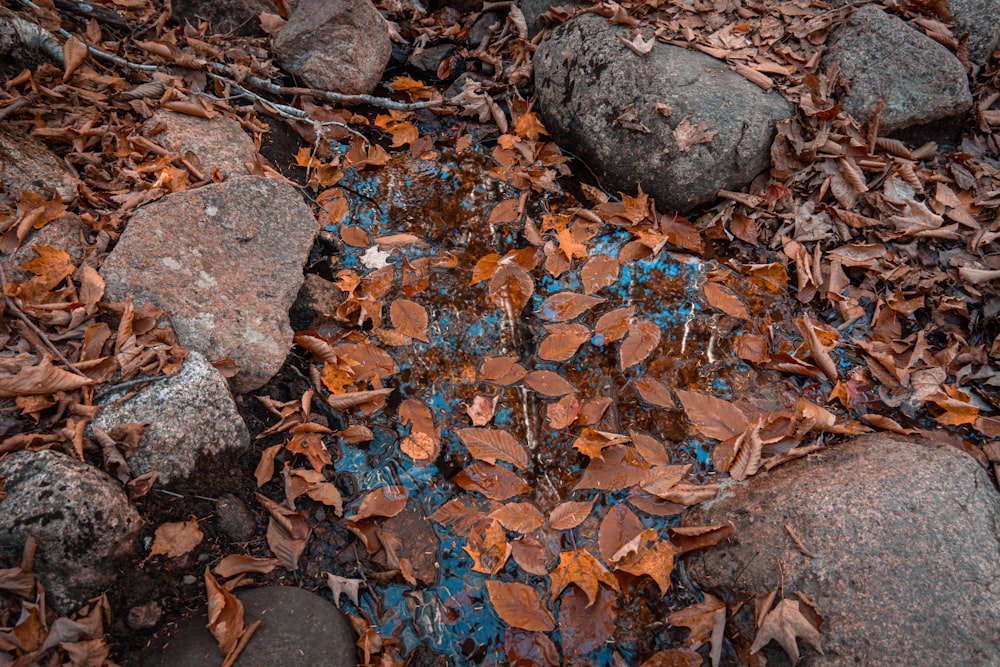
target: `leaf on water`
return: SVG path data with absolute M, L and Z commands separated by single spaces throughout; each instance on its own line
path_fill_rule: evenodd
M 52 366 L 48 359 L 43 359 L 37 366 L 23 366 L 15 375 L 0 375 L 0 398 L 9 398 L 21 396 L 34 396 L 74 390 L 84 386 L 94 385 L 95 381 L 89 378 Z
M 154 536 L 154 540 L 149 556 L 163 555 L 172 558 L 178 557 L 189 553 L 200 543 L 204 536 L 199 527 L 197 518 L 192 516 L 190 520 L 185 522 L 173 522 L 165 523 L 158 527 Z
M 497 269 L 501 256 L 495 253 L 491 253 L 479 259 L 473 269 L 473 274 L 469 284 L 472 285 L 491 279 Z
M 744 334 L 737 337 L 735 341 L 734 350 L 740 358 L 755 364 L 760 365 L 766 364 L 770 362 L 771 358 L 768 352 L 768 347 L 766 338 L 756 334 Z
M 590 459 L 601 458 L 603 450 L 614 445 L 625 444 L 629 442 L 629 437 L 619 434 L 601 431 L 589 428 L 583 428 L 580 435 L 574 442 L 572 446 Z
M 656 379 L 649 377 L 642 377 L 633 382 L 641 398 L 647 403 L 654 406 L 670 409 L 674 409 L 676 404 L 668 388 Z
M 741 319 L 749 321 L 751 318 L 743 302 L 736 296 L 732 294 L 724 287 L 714 282 L 706 282 L 703 286 L 703 291 L 707 301 L 713 307 L 735 318 Z
M 530 488 L 524 481 L 514 473 L 500 466 L 476 461 L 457 474 L 454 481 L 461 488 L 467 491 L 480 493 L 490 499 L 502 502 L 512 497 L 528 492 Z
M 401 424 L 411 424 L 411 432 L 400 442 L 400 447 L 403 452 L 415 460 L 435 460 L 440 450 L 440 434 L 434 423 L 432 411 L 422 402 L 416 399 L 406 399 L 399 405 L 398 416 Z
M 429 342 L 427 331 L 429 319 L 426 309 L 418 303 L 405 299 L 395 299 L 390 306 L 390 318 L 394 328 L 402 333 L 425 343 Z
M 341 225 L 340 230 L 341 239 L 347 246 L 359 248 L 367 248 L 371 246 L 371 241 L 369 236 L 363 228 L 358 226 Z
M 595 600 L 591 603 L 584 591 L 574 587 L 564 594 L 560 602 L 559 625 L 563 651 L 573 664 L 579 664 L 573 658 L 585 656 L 602 647 L 612 636 L 616 627 L 616 606 L 618 595 L 614 590 L 600 586 Z
M 657 652 L 645 661 L 644 661 L 640 667 L 700 667 L 703 663 L 704 659 L 700 654 L 693 650 L 688 648 L 676 648 Z
M 608 312 L 600 317 L 595 327 L 594 336 L 594 345 L 604 345 L 619 339 L 626 335 L 629 330 L 629 323 L 634 315 L 635 309 L 633 305 L 628 307 L 620 308 Z
M 491 520 L 484 531 L 473 531 L 467 537 L 467 542 L 463 549 L 473 561 L 472 571 L 491 575 L 496 574 L 504 567 L 510 555 L 512 548 L 507 542 L 504 527 L 496 520 Z
M 407 491 L 404 487 L 392 485 L 378 488 L 370 492 L 363 500 L 356 514 L 348 518 L 348 521 L 354 522 L 373 517 L 393 517 L 400 513 L 406 506 L 408 499 Z
M 599 423 L 607 410 L 614 401 L 611 397 L 605 396 L 589 400 L 580 408 L 580 413 L 576 420 L 576 424 L 582 426 L 587 426 Z
M 466 505 L 457 499 L 451 499 L 432 513 L 429 518 L 443 526 L 448 527 L 458 534 L 465 535 L 487 517 L 488 515 Z
M 393 388 L 387 388 L 383 389 L 353 392 L 337 395 L 333 395 L 326 397 L 326 401 L 332 408 L 340 410 L 364 405 L 375 401 L 392 393 Z
M 597 597 L 599 585 L 603 583 L 614 591 L 620 590 L 617 580 L 591 553 L 582 549 L 573 551 L 562 552 L 557 567 L 550 573 L 552 602 L 555 602 L 566 587 L 572 584 L 580 588 L 587 596 L 587 607 L 593 605 Z
M 520 212 L 519 199 L 515 198 L 502 201 L 494 207 L 490 214 L 489 225 L 505 224 L 513 222 L 519 218 Z
M 581 278 L 586 295 L 591 295 L 603 288 L 614 284 L 618 279 L 620 265 L 616 258 L 605 255 L 595 255 L 590 258 L 581 270 Z
M 481 395 L 477 395 L 473 398 L 472 405 L 465 405 L 465 411 L 474 426 L 480 427 L 485 426 L 493 419 L 494 414 L 499 398 L 499 394 L 492 397 Z
M 562 322 L 572 320 L 586 312 L 596 305 L 604 302 L 605 299 L 572 292 L 560 292 L 545 299 L 536 312 L 543 319 L 554 322 Z
M 609 448 L 603 452 L 603 459 L 594 459 L 590 461 L 580 481 L 574 486 L 574 490 L 591 489 L 596 489 L 604 491 L 620 491 L 640 483 L 644 478 L 649 465 L 640 459 L 632 448 L 625 445 L 618 445 Z
M 558 530 L 563 530 L 575 528 L 583 522 L 591 512 L 594 502 L 594 498 L 589 501 L 567 501 L 560 504 L 553 509 L 549 517 L 549 522 L 552 527 Z
M 550 428 L 554 430 L 562 430 L 570 426 L 577 418 L 581 410 L 581 405 L 575 394 L 568 394 L 559 400 L 546 406 L 546 419 Z
M 619 368 L 623 370 L 640 363 L 652 353 L 660 343 L 661 335 L 660 329 L 654 322 L 647 320 L 633 320 L 629 325 L 627 337 L 622 341 L 619 353 Z
M 725 440 L 743 433 L 749 425 L 747 418 L 741 410 L 730 402 L 707 395 L 683 390 L 674 389 L 681 402 L 688 420 L 695 429 L 704 436 L 720 440 Z
M 560 375 L 552 371 L 543 370 L 529 372 L 524 379 L 525 383 L 534 391 L 545 396 L 552 397 L 559 397 L 576 392 L 577 388 Z
M 528 573 L 545 577 L 548 573 L 548 565 L 554 557 L 544 542 L 534 537 L 525 537 L 512 541 L 512 557 L 521 569 Z
M 489 294 L 492 302 L 497 306 L 513 320 L 519 319 L 521 312 L 530 299 L 534 291 L 534 283 L 529 272 L 516 263 L 506 263 L 499 266 L 490 280 L 489 287 Z
M 486 357 L 479 370 L 480 377 L 485 380 L 499 385 L 506 386 L 513 384 L 520 381 L 526 377 L 527 372 L 523 366 L 516 362 L 516 360 L 510 357 Z
M 559 667 L 560 663 L 559 654 L 555 645 L 548 636 L 540 632 L 530 632 L 517 628 L 510 627 L 506 630 L 505 641 L 506 665 L 513 667 Z
M 819 629 L 802 613 L 799 601 L 787 598 L 782 600 L 764 617 L 751 648 L 751 654 L 755 654 L 772 640 L 778 641 L 789 657 L 793 665 L 799 661 L 798 637 L 802 639 L 822 655 L 821 637 Z
M 527 468 L 528 462 L 527 450 L 506 430 L 478 428 L 461 428 L 459 432 L 460 438 L 474 458 L 493 464 L 498 460 L 509 463 L 522 470 Z
M 661 594 L 665 595 L 670 588 L 670 577 L 674 564 L 674 556 L 680 552 L 668 541 L 659 537 L 656 530 L 651 528 L 643 531 L 620 549 L 612 558 L 615 570 L 627 572 L 636 576 L 648 575 L 656 582 L 660 590 Z
M 530 631 L 552 631 L 555 627 L 555 621 L 551 614 L 545 607 L 536 589 L 530 586 L 516 582 L 506 583 L 497 580 L 489 579 L 486 583 L 490 601 L 498 616 L 510 626 Z
M 554 324 L 546 327 L 548 334 L 540 343 L 537 353 L 540 358 L 549 361 L 567 361 L 575 355 L 580 346 L 592 337 L 591 331 L 583 324 Z
M 714 484 L 696 485 L 683 483 L 679 483 L 660 495 L 659 499 L 665 501 L 688 507 L 713 498 L 719 492 L 719 486 Z
M 490 517 L 495 518 L 505 529 L 525 535 L 532 532 L 543 525 L 545 520 L 544 516 L 532 503 L 520 502 L 514 502 L 506 504 L 490 513 Z
M 667 242 L 673 245 L 697 254 L 701 254 L 704 248 L 701 233 L 693 224 L 686 219 L 676 215 L 660 215 L 660 232 L 666 237 Z
M 662 465 L 651 468 L 647 473 L 639 488 L 650 494 L 661 498 L 678 484 L 682 480 L 687 476 L 691 469 L 691 464 L 684 465 Z
M 617 503 L 610 508 L 602 521 L 598 533 L 598 546 L 601 556 L 606 563 L 611 563 L 615 554 L 631 540 L 641 533 L 644 528 L 640 519 L 624 503 Z
M 340 609 L 340 604 L 341 596 L 346 594 L 348 598 L 355 606 L 359 606 L 359 591 L 360 585 L 365 582 L 361 579 L 355 579 L 338 576 L 331 573 L 327 573 L 327 584 L 330 589 L 333 596 L 335 605 Z
M 663 444 L 651 436 L 630 429 L 629 433 L 631 441 L 637 452 L 644 460 L 651 465 L 658 466 L 670 464 L 670 459 Z

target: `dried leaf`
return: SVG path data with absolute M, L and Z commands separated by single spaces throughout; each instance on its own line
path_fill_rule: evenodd
M 560 292 L 545 299 L 536 312 L 543 319 L 554 322 L 562 322 L 572 320 L 586 312 L 596 305 L 604 302 L 605 299 L 572 292 Z
M 611 563 L 615 554 L 630 541 L 642 532 L 644 528 L 640 519 L 623 503 L 612 505 L 602 521 L 598 533 L 598 545 L 600 553 L 605 562 Z
M 604 450 L 602 459 L 594 459 L 590 461 L 580 481 L 574 486 L 574 490 L 591 489 L 596 489 L 604 491 L 620 491 L 640 483 L 644 478 L 649 465 L 640 459 L 632 448 L 624 445 L 617 445 Z
M 584 591 L 575 587 L 570 588 L 563 596 L 560 602 L 559 625 L 562 647 L 568 663 L 580 664 L 578 658 L 589 654 L 605 645 L 611 638 L 616 628 L 616 604 L 618 596 L 616 592 L 606 586 L 599 586 L 595 600 L 591 603 Z M 594 664 L 588 661 L 581 664 Z
M 619 339 L 626 335 L 629 330 L 629 324 L 634 314 L 635 310 L 634 306 L 630 306 L 613 310 L 601 316 L 595 326 L 594 337 L 594 345 L 604 345 Z
M 268 574 L 281 564 L 276 558 L 258 558 L 235 554 L 224 557 L 214 568 L 216 574 L 222 577 L 227 578 L 240 574 L 251 573 Z
M 335 605 L 340 609 L 340 604 L 341 596 L 346 594 L 348 598 L 355 606 L 359 606 L 359 589 L 361 584 L 364 583 L 362 579 L 356 579 L 341 577 L 327 572 L 327 584 L 330 589 L 333 596 Z
M 530 632 L 517 628 L 507 628 L 504 647 L 507 663 L 511 667 L 559 667 L 560 663 L 558 650 L 552 640 L 542 632 Z
M 707 395 L 678 389 L 674 390 L 681 402 L 688 420 L 696 430 L 704 436 L 720 440 L 725 440 L 743 433 L 749 424 L 747 418 L 739 408 L 729 402 Z
M 550 514 L 549 521 L 551 526 L 558 530 L 563 530 L 575 528 L 585 520 L 593 508 L 594 500 L 587 501 L 566 501 L 555 507 Z
M 384 486 L 371 491 L 362 502 L 356 514 L 348 518 L 348 521 L 354 522 L 373 517 L 393 517 L 400 513 L 407 505 L 408 495 L 406 489 L 401 486 Z
M 512 358 L 508 357 L 486 357 L 483 363 L 479 370 L 479 375 L 485 380 L 504 386 L 513 384 L 525 378 L 527 374 L 526 370 Z
M 591 332 L 587 327 L 581 324 L 556 324 L 545 327 L 550 334 L 544 338 L 539 345 L 537 353 L 540 358 L 549 361 L 567 361 L 575 355 L 580 346 L 591 338 Z
M 703 286 L 703 291 L 708 302 L 712 306 L 720 310 L 733 317 L 749 321 L 751 319 L 746 307 L 741 300 L 734 295 L 730 293 L 722 286 L 713 282 L 706 282 Z
M 629 324 L 628 335 L 622 343 L 619 352 L 619 368 L 623 370 L 640 363 L 644 360 L 656 349 L 660 342 L 661 334 L 660 328 L 653 322 L 649 320 L 634 320 Z
M 662 594 L 666 594 L 670 587 L 670 576 L 674 566 L 674 556 L 680 552 L 668 541 L 660 538 L 655 529 L 646 529 L 623 547 L 611 558 L 615 563 L 614 570 L 623 571 L 637 576 L 648 575 L 656 582 Z
M 555 403 L 549 404 L 546 408 L 546 419 L 550 428 L 557 431 L 569 427 L 577 418 L 581 410 L 581 405 L 575 394 L 568 394 Z
M 566 587 L 572 584 L 580 588 L 587 596 L 587 607 L 593 605 L 596 600 L 600 583 L 616 591 L 620 590 L 616 579 L 590 552 L 581 549 L 573 551 L 560 553 L 559 565 L 550 573 L 551 585 L 551 594 L 553 602 L 558 599 L 560 595 Z
M 668 388 L 657 380 L 650 377 L 642 377 L 633 382 L 641 398 L 647 403 L 654 406 L 673 409 L 677 406 Z
M 527 374 L 524 379 L 525 383 L 534 391 L 545 396 L 552 397 L 558 397 L 577 392 L 576 387 L 560 375 L 554 372 L 545 370 L 538 370 Z
M 799 601 L 787 598 L 780 601 L 765 617 L 759 629 L 756 637 L 751 647 L 751 654 L 755 654 L 772 640 L 778 641 L 789 657 L 793 665 L 799 661 L 798 638 L 802 638 L 805 642 L 814 648 L 822 655 L 821 637 L 819 631 L 802 613 Z
M 204 536 L 199 527 L 197 518 L 192 516 L 190 520 L 185 522 L 175 522 L 165 523 L 158 527 L 155 533 L 154 540 L 149 556 L 163 555 L 173 559 L 191 552 L 200 543 Z
M 73 390 L 96 383 L 92 379 L 52 366 L 48 359 L 43 359 L 37 366 L 24 366 L 14 375 L 0 375 L 0 398 L 10 398 L 20 396 L 28 396 L 41 395 Z
M 590 295 L 605 287 L 612 285 L 617 281 L 620 267 L 618 260 L 612 256 L 602 255 L 593 255 L 581 269 L 581 278 L 586 296 Z
M 405 299 L 395 299 L 390 306 L 390 317 L 394 328 L 406 335 L 426 343 L 430 341 L 427 336 L 428 320 L 428 314 L 423 306 L 415 302 Z
M 505 529 L 524 534 L 531 533 L 545 523 L 544 515 L 531 503 L 517 502 L 505 504 L 488 515 L 500 522 Z
M 506 583 L 497 580 L 489 579 L 486 583 L 490 601 L 498 616 L 510 626 L 530 631 L 552 631 L 555 627 L 555 621 L 551 614 L 545 607 L 536 589 L 530 586 L 516 582 Z
M 459 486 L 467 491 L 480 493 L 490 499 L 502 502 L 512 497 L 529 491 L 530 487 L 517 475 L 503 467 L 481 462 L 475 462 L 456 475 L 454 482 Z
M 522 470 L 527 468 L 528 462 L 527 450 L 508 432 L 504 430 L 477 428 L 464 428 L 459 430 L 460 437 L 474 458 L 493 464 L 498 460 L 507 462 Z

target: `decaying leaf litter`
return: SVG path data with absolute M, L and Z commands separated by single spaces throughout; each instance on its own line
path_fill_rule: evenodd
M 104 303 L 97 266 L 135 206 L 213 179 L 187 156 L 165 154 L 135 129 L 158 106 L 199 116 L 232 115 L 259 137 L 267 114 L 293 122 L 304 141 L 296 158 L 323 231 L 324 258 L 311 268 L 335 280 L 343 298 L 325 321 L 297 335 L 298 396 L 259 400 L 273 415 L 255 475 L 267 533 L 241 553 L 213 553 L 205 578 L 209 610 L 222 651 L 231 653 L 252 634 L 227 587 L 251 577 L 329 590 L 355 620 L 361 651 L 372 664 L 397 664 L 419 645 L 474 661 L 557 662 L 691 664 L 744 661 L 772 637 L 789 652 L 821 648 L 821 612 L 789 591 L 697 596 L 674 563 L 676 555 L 722 540 L 728 527 L 679 528 L 675 519 L 684 507 L 712 497 L 712 470 L 741 479 L 867 428 L 906 432 L 934 429 L 988 465 L 995 462 L 993 284 L 999 268 L 990 252 L 996 233 L 995 73 L 978 75 L 972 128 L 950 153 L 876 137 L 877 118 L 851 120 L 832 100 L 833 76 L 816 68 L 821 47 L 847 11 L 786 2 L 751 10 L 726 2 L 681 5 L 624 2 L 592 7 L 617 24 L 654 27 L 657 39 L 705 51 L 764 88 L 774 87 L 798 106 L 798 118 L 779 127 L 770 173 L 691 220 L 660 210 L 642 193 L 618 196 L 590 183 L 566 195 L 572 162 L 549 140 L 529 101 L 531 43 L 515 8 L 489 40 L 464 55 L 497 73 L 488 85 L 468 84 L 454 104 L 420 111 L 320 104 L 306 97 L 218 101 L 242 90 L 214 65 L 276 81 L 262 44 L 221 39 L 203 27 L 170 27 L 165 9 L 145 2 L 119 8 L 148 38 L 129 42 L 111 26 L 63 17 L 50 6 L 23 15 L 53 31 L 60 24 L 74 35 L 63 47 L 64 65 L 7 73 L 5 117 L 54 145 L 80 175 L 80 197 L 67 205 L 53 192 L 6 192 L 3 250 L 14 250 L 29 231 L 68 213 L 79 215 L 98 241 L 78 266 L 60 251 L 39 247 L 22 282 L 4 280 L 6 433 L 0 451 L 53 446 L 109 469 L 140 503 L 155 481 L 131 478 L 126 462 L 138 432 L 84 435 L 108 386 L 176 371 L 185 356 L 156 308 Z M 0 649 L 35 661 L 60 651 L 73 664 L 101 664 L 110 655 L 103 628 L 112 607 L 100 599 L 70 621 L 47 611 L 31 576 L 29 547 L 21 564 L 0 572 L 2 589 L 16 594 L 0 618 Z M 400 35 L 429 42 L 462 35 L 476 17 L 441 11 L 425 17 L 409 3 L 385 3 Z M 197 516 L 158 525 L 148 563 L 177 558 L 178 537 L 200 544 Z M 757 604 L 760 633 L 751 646 L 724 641 L 725 605 Z M 898 4 L 891 8 L 941 43 L 962 47 L 936 6 Z M 403 74 L 387 81 L 385 93 L 401 101 L 441 101 L 441 87 Z M 500 128 L 496 141 L 475 142 L 461 111 Z M 112 61 L 85 56 L 84 43 L 148 68 L 128 75 Z M 431 561 L 411 551 L 413 532 L 441 541 Z M 695 146 L 711 131 L 690 120 L 677 145 Z M 640 55 L 651 46 L 638 33 L 626 46 Z M 213 98 L 192 92 L 211 80 Z M 281 177 L 263 161 L 259 172 Z

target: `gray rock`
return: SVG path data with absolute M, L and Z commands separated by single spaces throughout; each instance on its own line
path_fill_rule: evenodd
M 293 328 L 297 330 L 312 328 L 323 321 L 333 316 L 341 302 L 341 293 L 338 287 L 333 283 L 316 274 L 305 274 L 304 282 L 290 311 L 290 318 Z
M 879 134 L 932 138 L 934 133 L 955 131 L 973 104 L 966 74 L 960 61 L 944 47 L 909 26 L 899 18 L 891 16 L 875 6 L 864 6 L 851 17 L 836 36 L 824 60 L 828 66 L 838 63 L 851 92 L 841 98 L 845 109 L 861 122 L 867 121 L 881 98 L 886 99 L 879 126 Z
M 561 7 L 568 7 L 581 4 L 572 0 L 519 0 L 518 5 L 525 17 L 528 28 L 529 37 L 533 38 L 545 27 L 538 19 L 539 15 L 548 11 L 550 6 Z
M 762 594 L 782 586 L 787 597 L 800 590 L 814 602 L 826 622 L 822 633 L 823 657 L 807 648 L 808 665 L 829 666 L 892 664 L 919 666 L 1000 664 L 1000 643 L 995 632 L 1000 623 L 1000 497 L 984 470 L 970 457 L 947 445 L 872 433 L 740 483 L 729 483 L 718 500 L 690 517 L 691 524 L 733 522 L 736 530 L 728 541 L 688 556 L 689 573 L 705 586 L 723 585 Z M 751 604 L 729 626 L 748 638 L 755 636 Z M 768 664 L 789 664 L 780 648 L 768 649 Z M 808 557 L 794 545 L 786 525 L 814 556 Z
M 142 423 L 150 425 L 134 454 L 127 461 L 135 476 L 154 471 L 159 471 L 158 484 L 167 487 L 174 483 L 197 477 L 202 466 L 218 460 L 225 452 L 250 448 L 250 438 L 247 428 L 238 411 L 225 379 L 199 352 L 191 350 L 184 362 L 181 371 L 165 380 L 148 384 L 133 397 L 122 403 L 115 403 L 114 397 L 107 399 L 93 424 L 107 432 L 117 424 Z
M 954 21 L 956 33 L 960 37 L 965 33 L 969 33 L 968 48 L 970 61 L 984 66 L 990 59 L 1000 37 L 1000 0 L 949 0 L 947 4 L 948 9 L 955 17 Z
M 172 0 L 172 17 L 180 23 L 187 21 L 196 27 L 201 19 L 211 23 L 211 34 L 221 34 L 227 36 L 260 36 L 264 34 L 258 17 L 263 12 L 276 13 L 275 4 L 266 0 Z
M 4 268 L 7 280 L 13 282 L 25 282 L 32 277 L 31 272 L 21 270 L 21 265 L 36 258 L 37 254 L 32 247 L 37 245 L 50 247 L 65 251 L 69 256 L 74 265 L 78 265 L 84 256 L 87 227 L 77 215 L 67 214 L 62 217 L 49 223 L 40 229 L 31 231 L 16 251 L 9 255 L 0 255 L 0 263 Z
M 444 60 L 456 53 L 458 49 L 458 45 L 445 43 L 423 48 L 418 48 L 413 51 L 407 60 L 407 64 L 425 76 L 437 79 L 439 69 Z M 464 62 L 459 58 L 457 62 L 453 59 L 451 76 L 444 76 L 445 80 L 462 72 L 456 70 L 464 70 Z
M 235 496 L 227 493 L 220 496 L 215 504 L 215 521 L 220 530 L 235 542 L 245 542 L 253 537 L 256 527 L 256 522 L 253 514 L 242 500 Z
M 206 177 L 210 177 L 216 166 L 223 175 L 245 175 L 250 173 L 244 164 L 255 161 L 256 149 L 251 139 L 237 122 L 222 115 L 207 119 L 161 110 L 154 114 L 146 127 L 147 135 L 158 144 L 168 150 L 183 153 L 190 151 L 197 156 Z
M 391 45 L 386 22 L 370 0 L 301 0 L 288 21 L 272 41 L 272 51 L 280 64 L 311 87 L 349 94 L 370 94 L 379 81 L 391 55 Z
M 360 662 L 353 631 L 345 617 L 338 609 L 318 595 L 298 588 L 276 586 L 236 592 L 237 596 L 245 604 L 245 622 L 263 621 L 233 667 L 353 667 Z M 177 632 L 169 638 L 154 643 L 140 664 L 149 667 L 171 667 L 197 665 L 204 667 L 218 667 L 222 662 L 222 657 L 217 643 L 207 629 L 206 613 L 202 612 L 194 617 L 180 623 Z
M 151 301 L 168 314 L 181 345 L 202 352 L 210 361 L 230 357 L 241 367 L 232 384 L 239 393 L 259 388 L 279 370 L 293 342 L 287 314 L 303 281 L 302 271 L 318 227 L 315 218 L 293 187 L 277 180 L 243 175 L 217 184 L 172 194 L 135 212 L 118 243 L 100 269 L 106 283 L 105 300 L 113 301 L 131 297 L 136 304 Z
M 117 566 L 133 553 L 142 520 L 130 504 L 120 484 L 98 469 L 54 450 L 31 451 L 21 450 L 0 459 L 0 477 L 6 477 L 6 498 L 0 499 L 0 550 L 8 564 L 16 561 L 29 534 L 36 538 L 38 545 L 34 565 L 35 573 L 50 594 L 55 608 L 62 613 L 70 613 L 110 584 L 117 573 Z
M 65 203 L 74 200 L 76 196 L 76 180 L 61 160 L 40 141 L 2 122 L 0 126 L 0 178 L 8 190 L 38 191 L 47 187 L 56 189 Z
M 621 41 L 632 37 L 632 32 L 593 14 L 583 14 L 554 29 L 542 41 L 534 56 L 536 87 L 545 124 L 555 138 L 604 175 L 608 187 L 632 194 L 638 184 L 662 206 L 684 212 L 712 202 L 720 189 L 740 189 L 768 166 L 776 122 L 792 116 L 793 107 L 776 93 L 767 93 L 727 68 L 726 64 L 701 53 L 657 42 L 645 57 L 636 54 Z M 705 126 L 712 139 L 681 149 L 673 133 L 681 125 Z M 656 112 L 657 103 L 671 108 L 669 115 Z M 643 125 L 649 132 L 628 128 Z

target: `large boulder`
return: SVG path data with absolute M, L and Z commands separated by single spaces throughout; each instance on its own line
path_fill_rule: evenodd
M 0 264 L 4 268 L 7 280 L 11 282 L 26 282 L 32 278 L 34 274 L 21 268 L 22 265 L 38 257 L 35 246 L 45 246 L 66 252 L 73 265 L 79 265 L 84 256 L 88 229 L 80 217 L 68 213 L 50 222 L 40 229 L 30 231 L 18 249 L 8 255 L 0 255 Z
M 828 67 L 837 62 L 850 90 L 840 97 L 845 109 L 859 121 L 867 121 L 882 98 L 886 102 L 879 122 L 879 133 L 883 135 L 898 135 L 916 140 L 945 137 L 955 132 L 972 105 L 967 76 L 962 64 L 948 49 L 875 6 L 860 7 L 836 35 L 824 60 Z
M 318 595 L 298 588 L 275 586 L 236 592 L 237 596 L 244 604 L 246 622 L 263 621 L 232 667 L 354 667 L 359 661 L 354 634 L 346 618 L 338 609 Z M 204 667 L 219 667 L 223 661 L 218 644 L 208 630 L 206 614 L 202 612 L 180 623 L 177 632 L 165 639 L 153 643 L 140 664 L 150 667 L 168 667 L 198 665 Z
M 8 190 L 38 191 L 46 187 L 56 189 L 64 201 L 72 201 L 76 196 L 76 181 L 61 159 L 54 154 L 41 141 L 18 130 L 5 123 L 0 123 L 0 179 Z
M 147 123 L 146 130 L 150 138 L 165 149 L 183 154 L 190 151 L 198 158 L 206 177 L 210 177 L 216 167 L 224 175 L 245 175 L 249 173 L 245 163 L 254 161 L 257 151 L 252 140 L 235 120 L 219 115 L 210 120 L 160 109 Z
M 390 58 L 392 48 L 386 22 L 370 0 L 301 0 L 288 21 L 272 41 L 272 51 L 280 64 L 311 87 L 348 94 L 370 94 L 379 81 Z
M 199 352 L 190 351 L 180 372 L 162 381 L 152 382 L 127 401 L 119 403 L 111 397 L 93 422 L 94 426 L 109 431 L 117 425 L 136 423 L 148 424 L 148 428 L 134 453 L 128 460 L 131 471 L 136 476 L 155 471 L 159 473 L 158 484 L 169 487 L 173 483 L 189 479 L 197 482 L 198 473 L 227 452 L 246 450 L 250 444 L 250 436 L 231 395 L 226 380 Z
M 167 313 L 181 345 L 201 352 L 212 361 L 230 357 L 242 368 L 233 379 L 233 388 L 240 393 L 261 387 L 279 370 L 293 342 L 287 314 L 302 283 L 303 271 L 317 228 L 316 220 L 295 189 L 279 180 L 240 175 L 221 183 L 169 195 L 134 212 L 118 243 L 100 269 L 106 283 L 105 300 L 114 301 L 130 297 L 134 303 L 152 302 Z
M 641 57 L 622 42 L 632 39 L 632 31 L 593 14 L 583 14 L 552 30 L 542 41 L 534 56 L 536 87 L 545 125 L 555 138 L 604 175 L 608 187 L 634 193 L 637 183 L 662 206 L 685 212 L 712 202 L 720 189 L 741 189 L 768 166 L 776 122 L 793 116 L 793 107 L 775 92 L 767 93 L 732 71 L 724 63 L 699 52 L 656 42 L 649 53 Z
M 0 499 L 0 553 L 8 566 L 17 560 L 29 534 L 36 539 L 38 546 L 34 563 L 35 573 L 51 595 L 55 608 L 62 613 L 71 612 L 111 583 L 121 562 L 133 553 L 142 520 L 129 502 L 120 484 L 102 471 L 59 452 L 50 450 L 34 451 L 22 450 L 0 458 L 0 478 L 5 478 L 6 497 Z
M 715 502 L 693 514 L 692 523 L 735 523 L 732 538 L 712 548 L 688 556 L 689 573 L 704 586 L 726 586 L 764 594 L 779 587 L 787 598 L 800 591 L 812 600 L 826 621 L 822 633 L 823 656 L 808 650 L 809 664 L 817 666 L 891 664 L 918 666 L 1000 664 L 1000 546 L 1000 496 L 986 473 L 971 457 L 947 445 L 872 433 L 740 483 L 729 483 Z M 749 605 L 731 621 L 743 637 L 754 638 L 753 605 Z M 768 650 L 768 664 L 789 664 L 781 649 Z
M 959 37 L 966 33 L 969 35 L 967 44 L 970 61 L 984 66 L 989 60 L 1000 39 L 1000 0 L 949 0 L 946 7 L 954 16 L 955 30 Z

